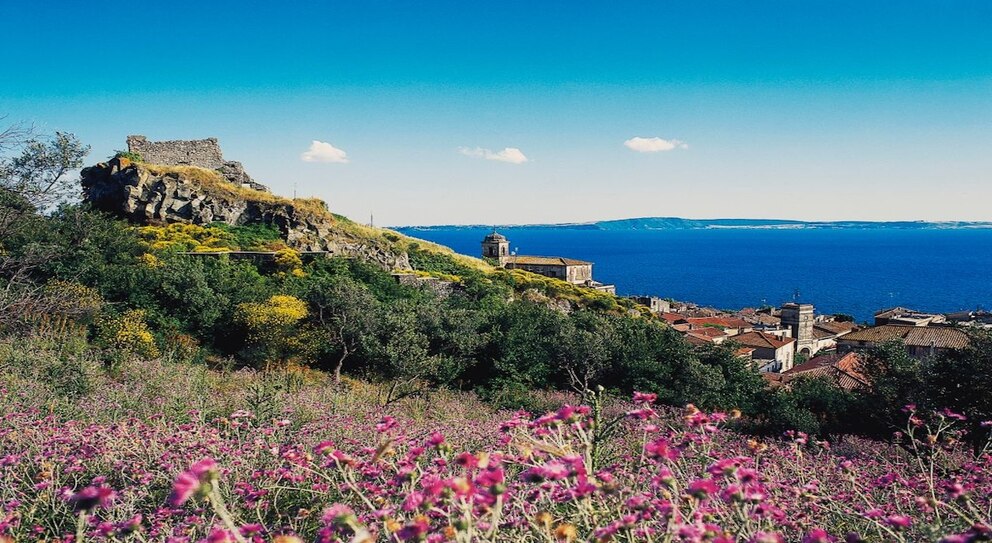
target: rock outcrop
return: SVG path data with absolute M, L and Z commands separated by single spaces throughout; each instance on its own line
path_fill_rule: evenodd
M 137 154 L 147 163 L 174 166 L 192 166 L 217 171 L 229 181 L 237 185 L 268 192 L 269 188 L 253 180 L 247 173 L 240 162 L 225 160 L 217 139 L 213 138 L 198 140 L 177 140 L 153 142 L 141 135 L 131 135 L 126 139 L 129 152 Z
M 408 255 L 375 238 L 364 238 L 350 233 L 340 226 L 321 201 L 313 199 L 287 199 L 232 183 L 213 170 L 187 167 L 164 167 L 152 164 L 134 163 L 124 158 L 115 159 L 84 169 L 81 176 L 84 199 L 96 208 L 116 215 L 138 224 L 156 224 L 182 222 L 204 225 L 219 222 L 234 225 L 267 224 L 277 228 L 289 246 L 302 251 L 326 251 L 335 255 L 361 258 L 389 270 L 409 270 L 410 266 Z

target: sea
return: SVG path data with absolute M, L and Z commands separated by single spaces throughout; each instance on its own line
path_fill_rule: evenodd
M 653 295 L 729 310 L 795 301 L 814 304 L 819 314 L 845 313 L 867 322 L 877 310 L 900 305 L 928 313 L 992 308 L 992 229 L 912 229 L 720 228 L 637 230 L 607 230 L 543 226 L 499 228 L 517 254 L 569 257 L 593 262 L 593 276 L 602 283 L 615 284 L 619 295 Z M 461 254 L 479 256 L 481 240 L 492 228 L 460 227 L 398 228 L 403 233 L 449 246 Z

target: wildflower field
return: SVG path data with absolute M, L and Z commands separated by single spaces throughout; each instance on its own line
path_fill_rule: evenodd
M 690 406 L 677 410 L 657 408 L 653 394 L 637 394 L 626 400 L 536 392 L 548 413 L 497 412 L 467 394 L 441 391 L 384 405 L 378 388 L 355 381 L 339 387 L 317 372 L 282 370 L 270 373 L 213 371 L 193 364 L 132 361 L 111 371 L 82 362 L 72 375 L 85 386 L 67 390 L 65 370 L 34 378 L 22 371 L 0 371 L 0 541 L 240 541 L 244 542 L 497 541 L 683 541 L 687 542 L 988 541 L 992 487 L 992 457 L 958 447 L 956 428 L 963 414 L 906 412 L 906 429 L 890 444 L 850 438 L 826 443 L 795 434 L 760 441 L 733 432 L 735 413 L 705 413 Z

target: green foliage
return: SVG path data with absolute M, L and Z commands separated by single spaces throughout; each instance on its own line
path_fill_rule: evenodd
M 144 161 L 140 153 L 128 151 L 120 150 L 115 150 L 114 154 L 108 158 L 111 159 L 125 159 L 131 162 L 135 162 L 139 163 Z
M 241 250 L 251 251 L 256 250 L 267 250 L 282 245 L 282 238 L 280 232 L 274 225 L 258 223 L 260 224 L 232 226 L 225 223 L 215 222 L 210 227 L 228 233 L 235 247 Z

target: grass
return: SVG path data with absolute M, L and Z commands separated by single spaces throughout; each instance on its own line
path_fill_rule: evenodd
M 423 271 L 451 276 L 480 275 L 504 282 L 519 292 L 536 291 L 548 297 L 566 300 L 579 307 L 590 307 L 603 310 L 616 311 L 632 307 L 614 295 L 580 287 L 559 279 L 550 278 L 520 270 L 507 271 L 490 264 L 481 259 L 459 254 L 447 247 L 431 242 L 415 238 L 387 229 L 362 224 L 330 212 L 325 201 L 315 198 L 301 198 L 291 199 L 230 183 L 217 171 L 191 166 L 172 166 L 144 163 L 137 166 L 155 175 L 175 175 L 194 182 L 213 195 L 234 200 L 241 200 L 291 208 L 301 216 L 325 221 L 330 231 L 344 238 L 392 253 L 410 255 L 414 268 Z
M 272 193 L 241 186 L 231 183 L 216 171 L 193 166 L 177 166 L 142 163 L 135 166 L 142 168 L 155 175 L 174 175 L 186 180 L 192 181 L 200 185 L 202 189 L 217 197 L 261 203 L 276 206 L 285 206 L 291 209 L 301 216 L 331 222 L 335 220 L 324 201 L 316 198 L 299 198 L 291 199 L 279 196 Z

